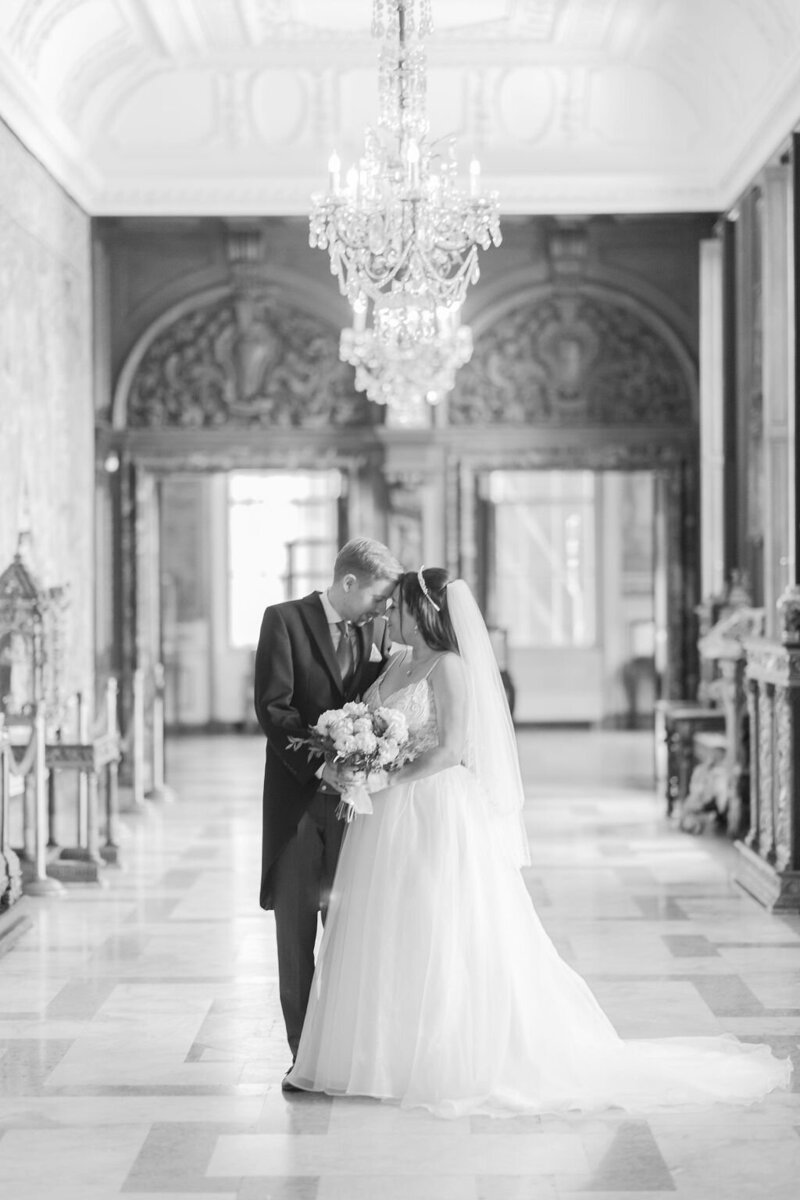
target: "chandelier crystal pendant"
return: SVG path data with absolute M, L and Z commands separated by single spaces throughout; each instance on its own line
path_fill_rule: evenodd
M 355 310 L 365 299 L 377 304 L 392 292 L 429 299 L 435 311 L 460 309 L 468 288 L 479 276 L 478 249 L 501 244 L 497 192 L 480 192 L 480 165 L 473 159 L 466 189 L 459 183 L 453 138 L 431 143 L 428 136 L 424 36 L 431 31 L 430 0 L 374 0 L 372 33 L 382 40 L 379 55 L 379 116 L 377 129 L 367 129 L 363 157 L 342 176 L 340 160 L 335 153 L 330 157 L 328 191 L 312 198 L 309 245 L 329 250 L 332 273 Z

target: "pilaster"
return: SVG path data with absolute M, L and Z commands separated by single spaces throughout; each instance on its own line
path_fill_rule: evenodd
M 792 169 L 789 164 L 781 163 L 765 169 L 763 183 L 764 223 L 764 329 L 763 333 L 764 431 L 763 451 L 764 601 L 767 637 L 778 637 L 777 601 L 792 580 L 789 548 L 793 538 L 795 510 L 792 482 L 795 387 L 794 372 L 794 235 Z
M 725 566 L 725 478 L 723 336 L 723 279 L 724 245 L 721 238 L 703 240 L 700 245 L 700 421 L 701 593 L 704 598 L 718 595 L 723 591 Z

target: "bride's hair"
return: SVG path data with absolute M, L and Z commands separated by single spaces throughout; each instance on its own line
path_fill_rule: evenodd
M 458 652 L 458 644 L 449 614 L 447 603 L 447 585 L 450 580 L 448 572 L 442 568 L 425 568 L 417 572 L 407 572 L 400 577 L 399 586 L 401 604 L 408 610 L 428 646 L 436 650 Z

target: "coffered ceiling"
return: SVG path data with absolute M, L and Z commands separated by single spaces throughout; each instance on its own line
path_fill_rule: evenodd
M 376 43 L 369 33 L 372 0 L 0 0 L 0 115 L 89 212 L 100 214 L 305 214 L 311 192 L 325 184 L 327 158 L 334 147 L 345 164 L 360 153 L 363 128 L 376 117 Z M 473 152 L 482 160 L 486 185 L 498 188 L 505 213 L 631 212 L 725 209 L 800 119 L 800 0 L 432 0 L 435 31 L 427 43 L 431 135 L 455 134 L 463 170 Z

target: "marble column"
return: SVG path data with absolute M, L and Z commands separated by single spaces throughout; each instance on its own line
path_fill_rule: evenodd
M 703 240 L 700 245 L 700 369 L 701 549 L 701 593 L 703 597 L 717 596 L 722 592 L 724 584 L 725 532 L 725 493 L 724 399 L 723 354 L 723 273 L 724 247 L 721 238 Z
M 793 581 L 790 571 L 795 513 L 793 490 L 793 433 L 795 400 L 794 325 L 795 280 L 793 215 L 794 207 L 791 165 L 782 163 L 765 169 L 763 181 L 764 231 L 763 436 L 764 601 L 767 639 L 779 637 L 777 601 Z
M 476 518 L 477 496 L 477 484 L 475 465 L 467 460 L 462 460 L 459 465 L 459 509 L 457 517 L 457 525 L 459 532 L 460 574 L 476 594 L 478 593 L 478 532 Z
M 445 464 L 442 452 L 434 445 L 423 441 L 411 431 L 406 438 L 395 436 L 387 444 L 383 469 L 386 497 L 387 543 L 406 568 L 416 567 L 421 563 L 431 566 L 446 566 L 446 554 L 444 533 L 445 491 Z

